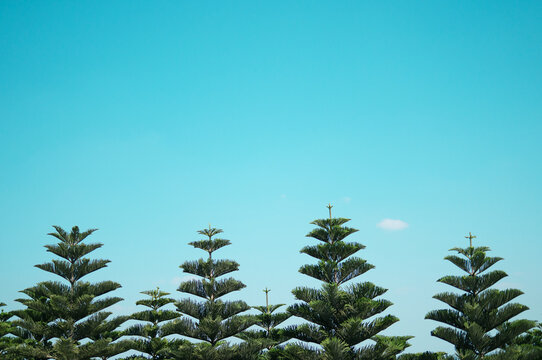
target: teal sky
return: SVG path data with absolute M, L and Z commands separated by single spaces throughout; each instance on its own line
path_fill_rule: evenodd
M 183 295 L 175 291 L 183 276 L 179 264 L 205 255 L 187 245 L 209 223 L 222 229 L 232 245 L 215 254 L 237 260 L 242 266 L 235 276 L 248 287 L 230 296 L 257 306 L 265 301 L 262 289 L 269 286 L 272 303 L 294 303 L 290 290 L 299 285 L 313 286 L 318 283 L 296 272 L 300 266 L 313 260 L 298 251 L 312 241 L 303 236 L 312 229 L 311 220 L 327 216 L 326 203 L 332 202 L 334 215 L 353 219 L 349 224 L 361 230 L 350 238 L 368 246 L 358 254 L 377 267 L 359 278 L 390 289 L 384 297 L 395 303 L 388 311 L 402 319 L 385 333 L 416 336 L 407 352 L 430 350 L 453 351 L 448 344 L 428 334 L 437 324 L 423 318 L 428 311 L 442 307 L 431 295 L 449 288 L 435 281 L 445 274 L 458 274 L 453 265 L 443 260 L 450 248 L 469 244 L 463 237 L 470 231 L 477 235 L 476 244 L 491 246 L 493 255 L 506 258 L 496 266 L 511 275 L 500 286 L 518 288 L 526 293 L 517 300 L 531 308 L 520 317 L 542 321 L 540 274 L 542 179 L 542 2 L 370 1 L 226 1 L 115 1 L 1 1 L 0 8 L 0 180 L 1 301 L 16 309 L 20 290 L 53 277 L 32 266 L 52 259 L 42 246 L 53 242 L 51 225 L 101 229 L 88 239 L 106 244 L 94 256 L 112 260 L 109 267 L 88 277 L 92 281 L 111 278 L 124 286 L 114 294 L 127 299 L 113 309 L 121 314 L 133 311 L 140 292 L 159 286 L 180 299 Z M 397 231 L 376 226 L 385 219 L 401 220 L 409 226 Z

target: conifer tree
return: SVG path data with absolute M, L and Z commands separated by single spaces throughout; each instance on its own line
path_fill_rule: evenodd
M 268 297 L 270 290 L 266 288 L 263 290 L 266 295 L 266 306 L 257 306 L 251 307 L 261 312 L 255 316 L 255 324 L 260 328 L 257 330 L 248 330 L 240 334 L 239 337 L 240 338 L 255 345 L 255 346 L 259 351 L 266 349 L 268 357 L 274 359 L 279 357 L 281 353 L 281 349 L 276 346 L 290 339 L 288 338 L 281 329 L 276 328 L 289 318 L 292 316 L 286 312 L 275 312 L 285 304 L 270 305 Z
M 320 244 L 303 247 L 300 252 L 317 259 L 319 263 L 304 265 L 298 270 L 302 273 L 323 282 L 321 289 L 298 287 L 292 291 L 296 299 L 302 301 L 289 307 L 289 311 L 292 315 L 305 319 L 309 323 L 290 328 L 293 337 L 305 342 L 322 345 L 323 351 L 311 351 L 310 347 L 301 348 L 295 345 L 285 348 L 292 358 L 315 358 L 319 356 L 324 359 L 393 359 L 408 346 L 407 340 L 412 337 L 389 337 L 378 334 L 400 319 L 391 315 L 375 317 L 392 305 L 391 301 L 376 298 L 388 291 L 369 282 L 346 284 L 374 267 L 362 258 L 351 256 L 366 246 L 356 242 L 346 242 L 345 238 L 358 230 L 343 225 L 351 219 L 331 217 L 332 205 L 328 205 L 330 219 L 321 219 L 311 222 L 318 227 L 305 236 L 319 240 Z M 367 339 L 375 342 L 364 343 Z
M 245 287 L 243 283 L 231 277 L 221 278 L 225 275 L 238 270 L 239 264 L 233 260 L 219 259 L 213 259 L 213 253 L 221 248 L 230 244 L 229 240 L 212 237 L 224 231 L 210 227 L 197 232 L 207 237 L 206 239 L 189 243 L 193 247 L 203 250 L 208 254 L 207 259 L 200 259 L 196 261 L 187 261 L 180 266 L 184 272 L 198 277 L 198 279 L 188 280 L 180 284 L 178 291 L 203 299 L 203 301 L 196 301 L 189 297 L 176 303 L 177 310 L 185 315 L 180 319 L 166 325 L 169 333 L 174 333 L 202 341 L 194 347 L 181 346 L 181 350 L 176 353 L 180 358 L 213 360 L 234 357 L 236 351 L 241 351 L 241 349 L 227 346 L 224 340 L 240 334 L 254 323 L 253 317 L 248 315 L 240 315 L 251 308 L 243 301 L 222 301 L 222 297 L 232 292 L 241 290 Z
M 522 290 L 514 289 L 498 290 L 491 287 L 508 275 L 504 271 L 498 270 L 488 271 L 493 265 L 503 259 L 499 257 L 490 257 L 485 254 L 491 250 L 487 247 L 472 247 L 472 240 L 476 237 L 469 233 L 470 246 L 465 248 L 454 248 L 450 250 L 458 253 L 444 258 L 449 261 L 463 271 L 465 275 L 458 276 L 454 275 L 442 277 L 437 281 L 451 286 L 461 291 L 459 294 L 448 292 L 436 294 L 434 298 L 447 304 L 452 309 L 442 309 L 429 312 L 425 318 L 440 322 L 449 326 L 439 326 L 430 333 L 454 345 L 457 358 L 464 360 L 472 360 L 498 358 L 510 358 L 499 350 L 514 342 L 518 336 L 532 328 L 537 324 L 533 321 L 525 320 L 510 320 L 527 309 L 529 307 L 511 301 L 522 294 Z
M 23 358 L 19 356 L 14 352 L 14 348 L 20 343 L 20 339 L 10 336 L 14 330 L 13 326 L 9 320 L 12 316 L 11 312 L 6 312 L 2 309 L 0 312 L 0 359 L 7 360 L 18 360 Z M 6 304 L 0 302 L 0 307 L 6 306 Z
M 103 310 L 123 299 L 116 297 L 102 297 L 106 294 L 120 287 L 118 283 L 110 281 L 103 281 L 94 284 L 81 280 L 87 275 L 105 267 L 111 261 L 102 259 L 92 260 L 85 256 L 104 245 L 99 243 L 86 244 L 82 242 L 96 230 L 94 228 L 81 233 L 76 225 L 69 233 L 57 226 L 53 226 L 56 231 L 49 234 L 59 240 L 59 244 L 45 245 L 47 250 L 60 258 L 47 263 L 36 265 L 36 267 L 61 277 L 64 281 L 45 281 L 23 291 L 29 298 L 15 300 L 26 306 L 25 310 L 13 312 L 21 319 L 15 323 L 18 327 L 17 333 L 34 341 L 32 345 L 21 346 L 19 350 L 27 357 L 64 360 L 89 359 L 100 355 L 113 340 L 112 338 L 96 338 L 96 330 L 103 326 L 111 313 Z
M 130 341 L 130 348 L 147 355 L 153 360 L 164 359 L 169 359 L 170 346 L 178 346 L 185 341 L 177 340 L 170 341 L 164 337 L 163 326 L 166 322 L 180 317 L 179 313 L 172 310 L 162 309 L 165 305 L 175 303 L 175 299 L 167 297 L 170 293 L 164 292 L 158 288 L 154 290 L 145 291 L 141 292 L 151 298 L 139 300 L 135 304 L 144 306 L 149 309 L 132 314 L 131 319 L 137 320 L 145 324 L 140 324 L 134 325 L 125 330 L 124 335 L 138 336 L 138 339 Z

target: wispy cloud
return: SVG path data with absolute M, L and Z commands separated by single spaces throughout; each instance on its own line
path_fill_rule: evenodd
M 377 226 L 378 227 L 382 229 L 393 231 L 403 230 L 409 226 L 409 224 L 401 220 L 395 219 L 384 219 L 378 223 Z
M 351 202 L 351 198 L 349 197 L 343 197 L 343 201 L 346 203 L 350 203 Z

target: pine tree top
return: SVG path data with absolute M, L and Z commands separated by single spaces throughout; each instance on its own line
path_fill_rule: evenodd
M 217 281 L 215 279 L 239 269 L 239 264 L 233 260 L 221 259 L 217 260 L 212 258 L 212 253 L 218 249 L 230 244 L 230 240 L 220 239 L 211 239 L 215 235 L 224 231 L 220 229 L 213 228 L 209 227 L 210 228 L 198 231 L 198 233 L 207 235 L 209 239 L 188 243 L 196 248 L 207 251 L 210 256 L 206 259 L 199 259 L 195 261 L 186 261 L 180 266 L 185 273 L 196 275 L 204 279 L 202 280 L 190 280 L 182 283 L 178 290 L 209 299 L 215 299 L 229 292 L 245 287 L 242 283 L 233 279 L 228 279 Z
M 141 293 L 149 296 L 151 299 L 143 299 L 136 301 L 136 305 L 140 305 L 145 306 L 154 310 L 156 310 L 166 305 L 171 303 L 175 303 L 176 300 L 172 298 L 168 298 L 165 296 L 170 295 L 170 293 L 162 291 L 158 287 L 154 290 L 142 291 Z
M 63 229 L 59 226 L 53 224 L 53 228 L 57 231 L 54 233 L 49 233 L 48 235 L 55 237 L 65 244 L 70 245 L 76 245 L 83 241 L 87 237 L 94 232 L 99 229 L 89 229 L 85 232 L 81 233 L 78 226 L 73 226 L 71 231 L 69 234 Z
M 472 276 L 481 274 L 495 264 L 504 259 L 501 257 L 492 257 L 486 256 L 486 252 L 490 251 L 489 247 L 470 247 L 466 248 L 453 248 L 449 251 L 455 251 L 464 257 L 453 255 L 446 256 L 444 259 L 449 261 L 467 273 Z
M 316 220 L 310 223 L 318 227 L 305 235 L 321 242 L 316 245 L 305 246 L 299 251 L 319 260 L 316 264 L 303 265 L 298 271 L 323 282 L 321 289 L 297 287 L 292 292 L 296 299 L 302 301 L 287 308 L 290 314 L 308 321 L 309 323 L 287 327 L 282 331 L 284 335 L 306 342 L 320 344 L 325 350 L 325 358 L 336 359 L 353 359 L 360 350 L 364 359 L 387 359 L 400 352 L 408 346 L 407 340 L 411 337 L 386 337 L 377 335 L 399 320 L 393 315 L 378 316 L 393 304 L 389 301 L 377 298 L 385 293 L 386 289 L 377 286 L 369 282 L 344 284 L 375 267 L 365 260 L 353 255 L 366 247 L 356 242 L 346 242 L 345 238 L 359 230 L 344 225 L 351 219 L 343 218 L 334 218 L 331 213 L 332 206 L 328 204 L 329 218 Z M 357 347 L 360 343 L 370 339 L 376 341 L 377 344 Z M 315 358 L 316 354 L 306 347 L 308 353 L 300 358 Z
M 272 314 L 279 308 L 283 306 L 285 306 L 285 304 L 268 304 L 270 305 L 262 306 L 252 306 L 252 308 L 257 310 L 261 313 L 265 313 Z
M 212 239 L 223 230 L 210 227 L 197 232 L 206 235 L 208 239 L 192 242 L 188 244 L 210 253 L 208 258 L 194 261 L 186 261 L 180 266 L 184 272 L 199 276 L 196 278 L 181 282 L 178 291 L 198 297 L 205 301 L 198 301 L 188 298 L 176 302 L 177 311 L 187 316 L 165 325 L 165 334 L 177 334 L 201 340 L 208 343 L 213 347 L 218 346 L 223 339 L 234 336 L 250 327 L 254 322 L 252 316 L 240 314 L 251 308 L 243 301 L 221 301 L 221 297 L 245 287 L 243 283 L 233 278 L 219 278 L 226 274 L 238 270 L 239 264 L 235 261 L 224 259 L 213 259 L 212 254 L 215 250 L 230 244 L 230 240 L 220 239 Z
M 366 247 L 358 242 L 344 242 L 346 237 L 358 231 L 358 230 L 343 225 L 351 219 L 343 218 L 335 218 L 331 217 L 331 205 L 327 205 L 330 210 L 330 218 L 326 219 L 318 219 L 310 223 L 319 226 L 306 235 L 322 242 L 316 245 L 310 245 L 304 247 L 299 251 L 319 260 L 318 264 L 308 264 L 303 266 L 298 270 L 302 273 L 324 282 L 340 284 L 347 282 L 375 267 L 365 260 L 351 255 Z
M 217 250 L 232 243 L 229 240 L 217 238 L 212 240 L 212 237 L 218 234 L 223 232 L 223 229 L 213 228 L 209 225 L 209 229 L 198 230 L 198 233 L 204 235 L 208 237 L 208 239 L 201 240 L 188 243 L 193 247 L 201 249 L 209 253 L 209 257 L 211 257 L 212 253 Z
M 251 308 L 258 310 L 260 313 L 254 316 L 254 325 L 260 328 L 245 331 L 238 335 L 239 338 L 245 340 L 249 344 L 261 350 L 265 349 L 270 350 L 274 348 L 278 345 L 290 339 L 290 337 L 284 335 L 283 329 L 276 328 L 292 316 L 287 312 L 280 312 L 276 313 L 276 310 L 285 305 L 283 304 L 279 304 L 273 305 L 269 304 L 269 292 L 272 291 L 266 288 L 262 291 L 266 294 L 266 306 L 254 306 Z
M 120 317 L 109 323 L 107 319 L 112 313 L 103 310 L 123 299 L 119 297 L 104 297 L 104 295 L 120 287 L 118 283 L 111 281 L 102 281 L 94 284 L 81 280 L 85 276 L 108 265 L 109 260 L 91 260 L 85 256 L 102 246 L 102 243 L 86 244 L 82 242 L 97 229 L 92 229 L 82 232 L 75 225 L 69 233 L 58 226 L 54 226 L 55 232 L 48 234 L 59 240 L 57 244 L 45 246 L 48 251 L 61 258 L 35 266 L 41 269 L 55 274 L 69 282 L 45 281 L 21 291 L 30 298 L 16 300 L 27 307 L 12 313 L 20 319 L 13 322 L 17 326 L 16 335 L 26 339 L 36 340 L 37 347 L 24 348 L 32 352 L 31 357 L 72 359 L 79 358 L 91 358 L 102 352 L 105 346 L 113 340 L 109 338 L 101 338 L 101 333 L 110 330 L 121 322 L 125 321 L 127 317 Z M 80 340 L 94 340 L 81 344 Z
M 57 275 L 68 281 L 73 288 L 74 284 L 88 274 L 98 270 L 107 266 L 110 261 L 101 259 L 93 260 L 83 257 L 91 252 L 103 246 L 101 243 L 85 244 L 82 243 L 87 237 L 98 229 L 90 229 L 82 233 L 77 226 L 72 227 L 71 233 L 68 233 L 59 226 L 53 226 L 57 232 L 47 234 L 60 240 L 58 244 L 45 245 L 47 251 L 53 253 L 64 260 L 58 260 L 54 259 L 50 262 L 34 266 Z
M 450 285 L 464 292 L 459 294 L 448 292 L 436 294 L 433 298 L 441 301 L 452 308 L 430 311 L 425 318 L 437 321 L 445 324 L 450 327 L 440 326 L 433 330 L 431 334 L 453 344 L 459 357 L 464 358 L 482 358 L 487 354 L 503 348 L 521 334 L 534 326 L 535 322 L 527 320 L 510 320 L 515 316 L 528 309 L 528 307 L 511 301 L 524 293 L 517 289 L 498 290 L 490 288 L 507 275 L 504 271 L 496 270 L 485 272 L 492 266 L 503 259 L 499 257 L 488 257 L 486 252 L 491 250 L 486 246 L 472 247 L 472 239 L 477 238 L 470 233 L 465 238 L 469 239 L 469 247 L 449 249 L 460 254 L 444 257 L 465 272 L 463 276 L 444 276 L 437 281 Z
M 504 259 L 500 257 L 491 257 L 486 255 L 486 252 L 490 251 L 489 247 L 484 246 L 474 247 L 470 246 L 465 248 L 460 248 L 456 247 L 449 250 L 457 252 L 460 256 L 456 255 L 450 255 L 443 258 L 452 263 L 466 273 L 466 275 L 460 276 L 451 275 L 442 277 L 437 281 L 450 285 L 473 295 L 476 295 L 489 288 L 508 275 L 503 270 L 497 270 L 486 272 L 491 266 Z
M 208 229 L 198 230 L 197 232 L 200 234 L 208 236 L 209 238 L 223 232 L 223 230 L 221 229 L 216 228 L 212 228 L 210 224 L 209 225 Z
M 239 290 L 245 287 L 243 283 L 232 278 L 218 279 L 220 277 L 239 269 L 239 264 L 233 260 L 223 259 L 212 259 L 212 252 L 222 247 L 230 244 L 230 240 L 220 239 L 212 239 L 213 235 L 224 232 L 220 229 L 212 228 L 209 224 L 209 229 L 199 230 L 198 233 L 207 235 L 209 239 L 189 243 L 189 245 L 205 250 L 209 253 L 208 259 L 201 259 L 194 261 L 186 261 L 180 266 L 183 270 L 183 272 L 199 276 L 203 279 L 194 279 L 182 282 L 177 291 L 188 293 L 205 299 L 211 301 L 215 301 L 219 298 L 231 292 Z
M 326 243 L 333 244 L 337 242 L 342 240 L 348 236 L 358 231 L 357 229 L 341 226 L 351 220 L 346 218 L 332 218 L 328 219 L 316 219 L 310 223 L 319 227 L 313 230 L 306 235 L 306 237 L 311 237 Z
M 123 331 L 122 335 L 131 336 L 135 336 L 135 339 L 126 340 L 126 346 L 130 349 L 149 355 L 151 359 L 170 359 L 165 355 L 168 351 L 169 347 L 172 343 L 168 340 L 163 338 L 170 334 L 164 331 L 164 327 L 173 320 L 181 318 L 181 314 L 173 310 L 161 309 L 165 305 L 176 302 L 176 300 L 165 297 L 170 294 L 157 288 L 153 290 L 143 291 L 141 293 L 150 297 L 150 298 L 139 300 L 135 304 L 144 306 L 150 309 L 134 313 L 129 318 L 141 322 L 128 327 Z M 138 356 L 133 358 L 141 359 L 146 358 Z
M 140 305 L 149 308 L 149 309 L 131 314 L 131 319 L 147 322 L 152 324 L 141 325 L 141 324 L 131 326 L 125 331 L 125 335 L 134 335 L 152 338 L 163 335 L 161 333 L 159 324 L 163 322 L 179 318 L 181 316 L 178 312 L 170 310 L 159 310 L 164 306 L 176 302 L 176 300 L 171 298 L 166 297 L 169 293 L 161 291 L 158 287 L 154 290 L 151 290 L 140 292 L 150 297 L 149 298 L 136 301 L 136 305 Z

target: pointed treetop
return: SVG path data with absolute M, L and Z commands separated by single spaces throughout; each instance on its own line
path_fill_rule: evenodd
M 68 233 L 63 229 L 59 226 L 53 224 L 53 228 L 57 231 L 56 232 L 46 234 L 56 238 L 62 242 L 68 245 L 76 245 L 80 243 L 87 237 L 94 232 L 99 229 L 90 229 L 81 233 L 78 226 L 73 226 L 71 232 L 72 233 Z
M 265 291 L 266 297 L 266 304 L 267 312 L 269 312 L 269 307 L 268 294 L 271 290 L 266 287 L 263 291 L 264 293 Z
M 468 236 L 465 236 L 465 238 L 469 239 L 470 243 L 470 247 L 472 247 L 472 239 L 476 238 L 476 236 L 472 235 L 470 231 Z
M 211 240 L 212 236 L 216 235 L 223 232 L 223 230 L 222 229 L 212 228 L 210 224 L 208 229 L 199 230 L 198 233 L 209 237 L 209 240 Z
M 332 217 L 331 210 L 333 206 L 329 203 L 328 204 L 326 207 L 329 209 L 329 218 L 332 219 Z
M 154 290 L 149 290 L 140 292 L 150 297 L 150 299 L 143 299 L 136 301 L 136 305 L 142 305 L 152 309 L 154 312 L 160 308 L 165 305 L 176 302 L 176 300 L 165 296 L 170 295 L 170 293 L 162 291 L 158 287 Z M 156 318 L 153 320 L 149 320 L 146 318 L 141 317 L 136 320 L 149 321 L 153 321 L 158 319 Z
M 227 245 L 231 244 L 229 240 L 217 238 L 213 239 L 212 237 L 224 231 L 221 229 L 213 228 L 209 223 L 209 228 L 197 231 L 199 234 L 204 235 L 208 237 L 208 239 L 191 242 L 188 244 L 190 245 L 208 252 L 210 259 L 212 253 L 217 250 Z
M 149 296 L 154 300 L 156 300 L 164 296 L 170 295 L 170 293 L 162 291 L 161 292 L 158 286 L 157 286 L 156 290 L 154 290 L 142 291 L 141 293 Z
M 83 277 L 95 271 L 105 267 L 111 261 L 102 259 L 93 260 L 84 257 L 104 244 L 97 243 L 86 244 L 82 242 L 97 229 L 91 229 L 81 232 L 77 226 L 73 226 L 70 233 L 58 226 L 53 226 L 56 232 L 47 234 L 61 241 L 56 244 L 45 245 L 46 250 L 63 259 L 36 265 L 34 266 L 48 272 L 58 275 L 68 281 L 72 287 Z

